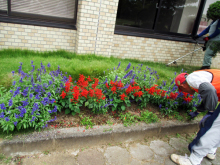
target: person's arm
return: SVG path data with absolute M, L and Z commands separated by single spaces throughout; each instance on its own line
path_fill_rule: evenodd
M 220 35 L 220 20 L 218 20 L 218 24 L 217 24 L 215 32 L 209 36 L 208 36 L 210 39 L 216 37 L 219 33 Z
M 210 24 L 208 27 L 199 34 L 198 33 L 198 37 L 200 37 L 208 33 L 210 28 Z
M 203 82 L 205 83 L 200 84 L 198 91 L 202 99 L 202 103 L 197 107 L 197 111 L 202 112 L 207 110 L 210 111 L 214 111 L 218 103 L 218 97 L 216 91 L 216 90 L 212 84 L 207 82 Z

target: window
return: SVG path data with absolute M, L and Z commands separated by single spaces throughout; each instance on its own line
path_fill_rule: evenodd
M 140 36 L 145 34 L 149 37 L 150 36 L 158 38 L 163 37 L 170 39 L 174 39 L 166 36 L 170 36 L 184 38 L 188 40 L 193 31 L 195 27 L 195 21 L 198 20 L 198 15 L 200 6 L 202 6 L 204 0 L 119 0 L 118 10 L 116 20 L 116 33 L 125 33 L 126 31 L 134 34 L 135 33 Z
M 205 7 L 204 8 L 201 20 L 199 26 L 197 33 L 198 35 L 200 33 L 208 27 L 212 21 L 213 20 L 208 20 L 206 16 L 208 8 L 209 8 L 209 5 L 213 3 L 219 1 L 217 0 L 208 0 L 206 3 Z
M 0 18 L 2 19 L 6 19 L 24 22 L 29 23 L 27 22 L 31 23 L 35 22 L 37 24 L 51 24 L 51 26 L 58 26 L 60 25 L 68 27 L 74 27 L 76 22 L 76 14 L 77 0 L 52 0 L 54 1 L 48 0 L 0 0 Z

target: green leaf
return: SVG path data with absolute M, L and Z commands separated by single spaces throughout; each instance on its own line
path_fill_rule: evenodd
M 131 98 L 134 99 L 134 95 L 131 95 Z
M 70 109 L 66 109 L 65 112 L 65 114 L 69 114 L 71 112 Z
M 122 104 L 121 108 L 123 111 L 127 108 L 123 105 Z
M 93 104 L 89 104 L 89 108 L 93 108 Z
M 61 102 L 62 106 L 65 106 L 65 102 Z
M 76 113 L 77 112 L 72 112 L 70 113 L 74 116 Z
M 85 101 L 85 106 L 88 106 L 89 104 L 88 100 L 86 103 Z
M 75 107 L 75 112 L 80 113 L 80 109 L 77 107 L 76 109 Z

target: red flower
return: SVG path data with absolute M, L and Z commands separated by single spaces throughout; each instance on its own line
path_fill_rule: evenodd
M 138 91 L 141 89 L 139 86 L 135 86 L 131 88 L 133 89 L 133 90 L 137 92 Z
M 65 98 L 66 94 L 63 90 L 61 95 L 60 95 L 62 98 L 63 100 Z
M 123 93 L 122 95 L 118 95 L 121 97 L 121 100 L 125 100 L 125 97 L 128 97 Z
M 69 92 L 71 85 L 69 81 L 68 80 L 65 84 L 65 91 L 68 92 Z
M 83 88 L 84 88 L 88 86 L 88 81 L 85 81 L 85 76 L 84 75 L 80 75 L 80 77 L 77 82 L 77 85 Z
M 107 82 L 106 84 L 105 84 L 108 89 L 109 89 L 109 86 Z
M 116 87 L 115 86 L 111 88 L 111 91 L 114 93 L 112 94 L 117 93 L 116 91 Z
M 86 98 L 87 98 L 87 96 L 89 92 L 89 90 L 88 92 L 85 88 L 83 91 L 82 89 L 81 96 L 82 96 Z
M 69 82 L 72 82 L 72 78 L 73 77 L 69 76 Z
M 89 91 L 89 96 L 92 97 L 94 96 L 94 91 L 95 90 L 91 89 Z
M 187 98 L 182 98 L 188 103 L 193 99 L 189 97 Z
M 178 93 L 172 93 L 171 91 L 169 99 L 170 97 L 170 99 L 174 99 L 175 101 L 176 97 L 177 99 Z
M 100 89 L 95 89 L 95 94 L 98 99 L 101 99 L 103 95 L 102 92 L 102 90 Z
M 120 88 L 124 87 L 124 84 L 120 82 L 122 81 L 120 80 L 117 85 L 118 88 Z
M 141 97 L 144 93 L 141 91 L 137 92 L 136 92 L 132 95 L 136 96 Z
M 87 81 L 90 82 L 92 81 L 90 77 L 91 76 L 88 76 Z
M 132 92 L 133 90 L 133 89 L 130 84 L 126 90 L 126 94 L 128 94 Z
M 95 80 L 95 82 L 96 83 L 92 84 L 92 88 L 96 88 L 97 84 L 98 85 L 99 80 L 100 79 L 94 78 Z

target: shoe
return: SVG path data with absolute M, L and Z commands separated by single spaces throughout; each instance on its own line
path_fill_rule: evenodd
M 209 153 L 205 156 L 209 159 L 212 160 L 214 160 L 216 156 L 216 153 L 212 154 L 214 153 Z
M 210 66 L 203 66 L 199 69 L 201 70 L 206 69 L 210 69 Z
M 179 165 L 192 165 L 191 161 L 189 160 L 187 156 L 182 156 L 174 154 L 171 155 L 171 160 Z

